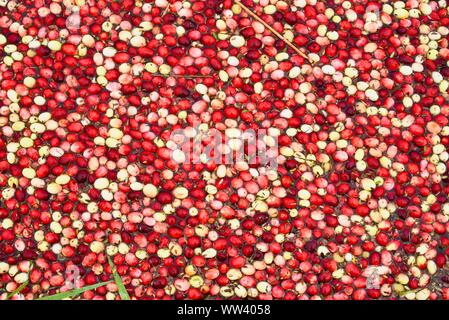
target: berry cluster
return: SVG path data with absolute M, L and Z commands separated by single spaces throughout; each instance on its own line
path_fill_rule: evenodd
M 449 251 L 448 151 L 449 141 L 449 12 L 446 0 L 117 0 L 0 0 L 0 299 L 34 299 L 112 280 L 111 259 L 131 299 L 449 299 L 448 255 Z M 202 132 L 214 130 L 231 139 L 248 130 L 266 130 L 271 138 L 263 141 L 278 148 L 275 166 L 269 168 L 243 160 L 231 164 L 203 158 L 193 163 L 182 150 L 173 150 L 173 132 L 184 129 L 194 134 L 196 124 Z M 81 299 L 120 299 L 118 283 L 111 283 L 81 293 Z

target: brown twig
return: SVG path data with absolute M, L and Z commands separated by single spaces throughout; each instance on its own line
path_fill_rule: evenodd
M 161 16 L 162 17 L 164 17 L 166 15 L 170 8 L 171 4 L 168 4 Z
M 296 46 L 275 30 L 264 21 L 250 9 L 243 4 L 238 0 L 234 0 L 234 2 L 240 6 L 246 13 L 261 23 L 275 35 L 283 41 L 289 46 L 297 53 L 304 58 L 310 62 L 308 63 L 312 63 L 312 62 L 306 54 L 299 50 Z

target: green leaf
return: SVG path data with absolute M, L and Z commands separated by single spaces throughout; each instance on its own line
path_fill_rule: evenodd
M 86 291 L 92 290 L 110 283 L 113 281 L 111 280 L 109 281 L 103 282 L 91 285 L 81 288 L 75 289 L 68 291 L 60 293 L 55 294 L 50 296 L 47 296 L 36 299 L 37 300 L 61 300 L 67 298 L 71 298 L 79 295 Z
M 108 260 L 111 267 L 115 283 L 116 283 L 121 300 L 131 300 L 129 295 L 124 285 L 120 276 L 117 272 L 116 268 L 111 258 L 108 255 Z
M 23 283 L 17 288 L 12 292 L 11 293 L 7 295 L 6 300 L 9 300 L 10 299 L 15 295 L 19 293 L 28 285 L 29 281 L 28 279 L 27 281 Z

